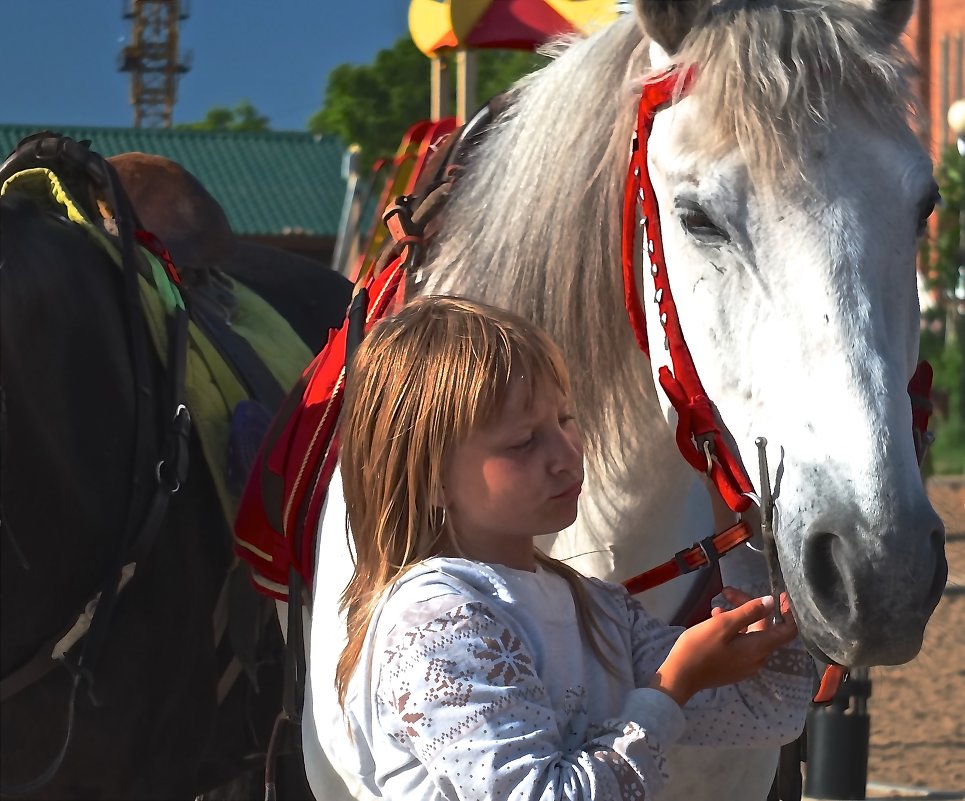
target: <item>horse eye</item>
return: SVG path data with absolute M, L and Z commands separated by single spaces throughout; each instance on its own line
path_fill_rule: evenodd
M 719 226 L 714 223 L 706 212 L 696 203 L 682 201 L 677 205 L 681 213 L 680 219 L 683 229 L 691 236 L 700 242 L 707 244 L 719 244 L 729 241 L 729 237 Z
M 922 237 L 925 233 L 927 229 L 929 219 L 937 208 L 944 202 L 937 186 L 933 191 L 921 204 L 919 208 L 919 215 L 917 227 L 917 236 Z

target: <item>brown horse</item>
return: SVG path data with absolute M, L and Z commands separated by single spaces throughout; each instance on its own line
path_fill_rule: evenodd
M 261 771 L 273 720 L 281 704 L 280 636 L 271 627 L 257 628 L 263 605 L 233 566 L 230 531 L 197 435 L 190 436 L 190 476 L 171 498 L 149 550 L 140 553 L 132 578 L 118 594 L 95 659 L 83 681 L 72 657 L 91 637 L 82 637 L 62 662 L 49 659 L 50 646 L 111 583 L 127 519 L 142 517 L 158 468 L 156 447 L 168 415 L 164 403 L 172 378 L 152 349 L 143 350 L 141 383 L 137 378 L 136 314 L 131 314 L 124 274 L 89 234 L 14 191 L 2 197 L 2 269 L 0 273 L 0 609 L 4 694 L 0 709 L 0 782 L 4 796 L 71 798 L 192 798 L 251 769 Z M 244 244 L 234 236 L 220 207 L 195 178 L 173 162 L 142 154 L 127 154 L 111 160 L 141 224 L 163 240 L 185 278 L 182 289 L 188 310 L 206 285 L 227 286 L 222 274 L 242 276 L 277 303 L 312 349 L 319 347 L 329 326 L 339 324 L 350 295 L 348 282 L 318 263 L 277 250 Z M 231 683 L 232 643 L 248 641 L 250 648 L 241 661 L 249 669 Z M 230 598 L 228 622 L 213 623 L 220 598 Z M 150 421 L 147 449 L 138 445 L 138 419 Z M 25 686 L 10 688 L 12 676 L 26 677 Z M 215 627 L 230 633 L 215 643 Z M 41 785 L 28 783 L 50 768 Z
M 172 254 L 175 263 L 191 284 L 206 280 L 212 270 L 220 270 L 251 288 L 280 312 L 314 353 L 326 342 L 328 326 L 340 321 L 351 290 L 346 281 L 314 260 L 274 248 L 237 239 L 222 208 L 195 176 L 175 162 L 160 156 L 134 152 L 108 158 L 117 172 L 144 227 L 158 236 Z

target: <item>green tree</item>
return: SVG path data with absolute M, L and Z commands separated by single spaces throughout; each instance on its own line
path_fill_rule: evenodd
M 356 65 L 344 64 L 331 71 L 325 91 L 324 106 L 309 120 L 309 130 L 314 133 L 337 134 L 345 143 L 359 143 L 366 165 L 378 158 L 394 154 L 404 133 L 412 123 L 428 117 L 430 108 L 430 62 L 407 37 L 403 37 L 393 47 L 379 51 L 371 64 Z M 543 58 L 528 52 L 506 51 L 477 51 L 477 90 L 480 103 L 505 90 L 517 79 L 545 62 Z M 454 82 L 454 70 L 449 69 L 450 76 Z
M 183 130 L 216 131 L 255 132 L 268 131 L 270 122 L 268 117 L 260 114 L 247 99 L 243 99 L 232 108 L 220 106 L 215 106 L 209 109 L 201 121 L 179 124 L 174 127 Z
M 549 61 L 546 57 L 527 51 L 486 50 L 478 52 L 479 57 L 477 81 L 478 98 L 481 103 L 486 101 L 509 88 L 520 78 L 546 65 Z
M 948 413 L 936 415 L 936 441 L 929 460 L 929 469 L 935 473 L 965 473 L 965 317 L 962 313 L 965 301 L 956 296 L 956 290 L 960 292 L 963 278 L 960 271 L 965 260 L 965 232 L 962 227 L 965 216 L 965 158 L 953 147 L 946 149 L 935 171 L 943 199 L 933 228 L 923 245 L 921 257 L 927 285 L 936 292 L 941 303 L 924 315 L 925 324 L 921 344 L 921 355 L 932 363 L 935 370 L 934 393 Z

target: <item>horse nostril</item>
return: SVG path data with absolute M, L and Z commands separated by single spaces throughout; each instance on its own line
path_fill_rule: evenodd
M 941 598 L 947 580 L 948 566 L 944 550 L 945 536 L 944 527 L 941 525 L 931 533 L 931 542 L 936 559 L 935 569 L 927 597 L 927 603 L 933 608 L 937 605 Z
M 809 537 L 804 550 L 804 572 L 816 603 L 825 615 L 837 615 L 852 608 L 850 586 L 852 580 L 844 550 L 846 545 L 841 538 L 831 532 L 814 532 Z

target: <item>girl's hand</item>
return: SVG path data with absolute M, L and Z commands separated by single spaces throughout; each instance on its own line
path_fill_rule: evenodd
M 741 603 L 731 611 L 713 610 L 711 618 L 684 631 L 656 673 L 650 686 L 669 694 L 682 708 L 693 694 L 701 690 L 735 683 L 752 677 L 758 673 L 774 650 L 792 641 L 798 633 L 785 594 L 780 597 L 784 623 L 770 626 L 769 618 L 773 610 L 773 599 L 769 596 L 752 599 L 734 588 L 724 588 L 724 596 L 730 603 Z
M 730 605 L 735 608 L 753 600 L 752 596 L 734 587 L 727 586 L 722 589 L 721 594 Z M 760 620 L 750 625 L 747 631 L 762 631 L 771 625 L 772 614 L 767 614 Z M 790 611 L 787 593 L 782 593 L 780 597 L 782 615 L 787 615 Z M 722 614 L 725 610 L 714 606 L 711 610 L 712 617 Z M 773 599 L 768 595 L 769 600 Z

